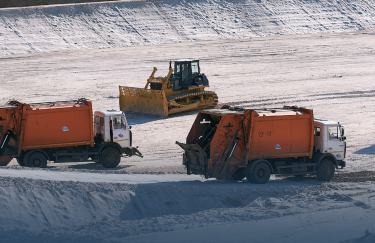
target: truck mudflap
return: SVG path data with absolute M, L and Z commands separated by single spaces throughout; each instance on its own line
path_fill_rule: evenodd
M 207 167 L 208 166 L 207 155 L 203 149 L 197 144 L 186 144 L 180 143 L 176 141 L 176 144 L 180 146 L 185 152 L 185 164 L 187 169 L 187 173 L 188 175 L 192 173 L 195 174 L 205 175 L 205 178 L 209 178 Z
M 13 158 L 13 157 L 5 155 L 3 156 L 1 156 L 0 159 L 0 166 L 7 166 L 9 163 Z
M 168 104 L 164 94 L 162 90 L 156 90 L 140 88 L 129 87 L 123 86 L 119 86 L 120 94 L 119 100 L 120 110 L 126 113 L 128 112 L 133 113 L 154 115 L 164 117 L 168 116 Z
M 125 153 L 126 155 L 130 157 L 134 155 L 138 156 L 142 158 L 143 158 L 143 156 L 139 150 L 138 151 L 137 147 L 129 147 L 127 148 L 123 148 L 121 149 L 121 153 Z

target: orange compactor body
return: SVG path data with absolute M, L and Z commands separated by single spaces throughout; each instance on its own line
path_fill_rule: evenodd
M 26 110 L 24 118 L 25 126 L 23 140 L 21 144 L 21 150 L 26 150 L 38 148 L 46 148 L 87 145 L 92 147 L 94 146 L 93 123 L 92 108 L 90 100 L 75 104 L 69 103 L 44 106 L 30 106 L 26 105 Z

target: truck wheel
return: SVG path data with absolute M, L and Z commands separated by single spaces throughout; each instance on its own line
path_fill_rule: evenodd
M 45 155 L 41 152 L 34 152 L 30 154 L 28 158 L 27 165 L 29 167 L 33 167 L 46 168 L 47 164 L 47 159 Z
M 113 168 L 117 166 L 120 162 L 120 154 L 117 149 L 113 148 L 107 148 L 101 153 L 100 158 L 100 162 L 104 167 L 109 168 Z
M 270 175 L 271 175 L 271 171 L 269 165 L 265 162 L 258 162 L 254 167 L 251 173 L 247 173 L 247 180 L 253 183 L 258 184 L 263 184 L 269 181 Z
M 335 172 L 335 168 L 333 163 L 332 161 L 328 159 L 324 159 L 319 165 L 317 171 L 317 177 L 319 181 L 330 181 L 333 177 Z

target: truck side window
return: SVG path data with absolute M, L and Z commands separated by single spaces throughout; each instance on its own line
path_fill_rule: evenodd
M 125 118 L 123 117 L 121 117 L 121 127 L 124 129 L 126 129 L 126 125 Z
M 100 126 L 103 126 L 104 124 L 104 118 L 102 117 L 100 117 Z
M 95 123 L 98 124 L 99 124 L 99 116 L 95 116 Z
M 314 127 L 314 136 L 320 136 L 320 127 Z
M 338 139 L 339 138 L 338 135 L 339 137 L 338 127 L 336 126 L 334 127 L 330 127 L 328 128 L 329 134 L 329 138 L 330 140 L 334 139 Z

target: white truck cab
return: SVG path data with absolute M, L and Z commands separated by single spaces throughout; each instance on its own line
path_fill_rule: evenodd
M 94 134 L 100 134 L 105 142 L 113 142 L 119 144 L 123 148 L 130 147 L 132 144 L 132 139 L 130 127 L 128 125 L 125 115 L 122 111 L 110 110 L 106 111 L 95 111 L 94 116 Z
M 120 157 L 127 156 L 131 156 L 136 155 L 140 157 L 144 157 L 136 147 L 132 147 L 132 135 L 131 128 L 128 124 L 125 115 L 122 111 L 110 110 L 107 111 L 95 111 L 94 116 L 94 129 L 95 143 L 98 149 L 99 156 L 98 158 L 101 164 L 105 167 L 109 168 L 113 168 L 117 166 L 120 162 Z
M 318 152 L 326 154 L 329 153 L 335 157 L 337 161 L 337 165 L 345 166 L 345 162 L 342 162 L 346 155 L 346 138 L 344 135 L 344 127 L 340 125 L 340 123 L 332 121 L 324 120 L 314 119 L 314 152 Z

